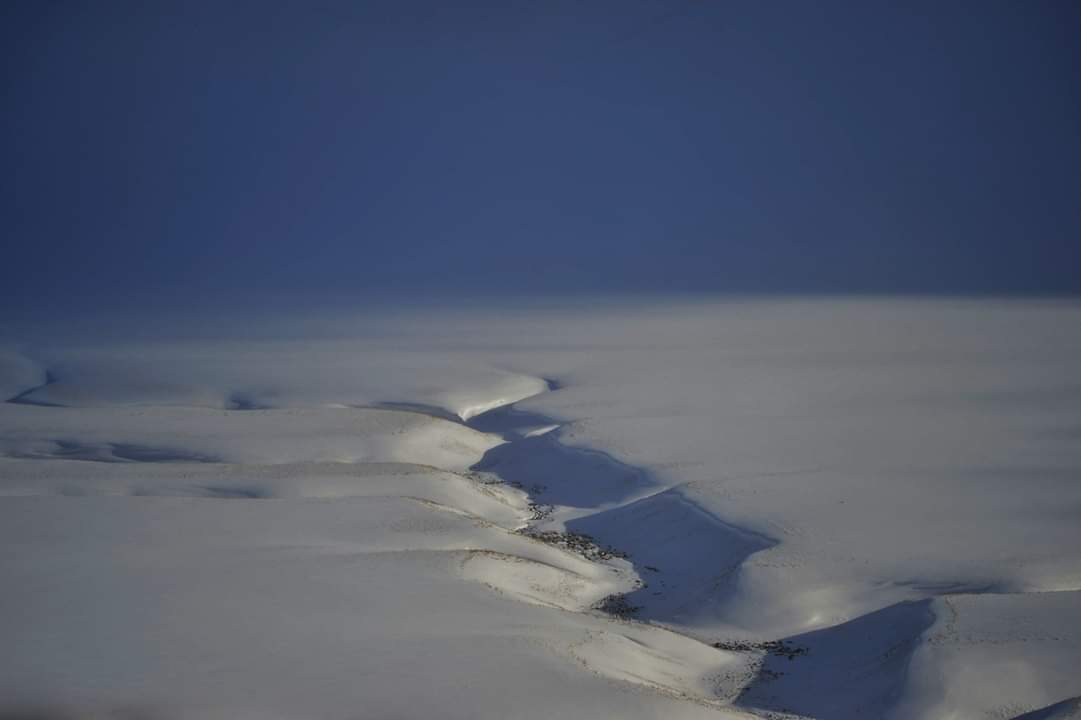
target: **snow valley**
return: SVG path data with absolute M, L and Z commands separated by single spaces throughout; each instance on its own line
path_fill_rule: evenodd
M 0 358 L 0 533 L 4 533 L 0 716 L 202 718 L 552 717 L 1065 718 L 1079 713 L 1081 631 L 1081 304 L 1037 301 L 611 299 L 597 302 L 385 306 L 353 311 L 259 313 L 222 317 L 119 318 L 108 333 L 83 319 L 9 325 Z

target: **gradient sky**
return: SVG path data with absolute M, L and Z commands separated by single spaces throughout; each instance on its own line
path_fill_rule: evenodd
M 495 292 L 712 291 L 736 293 L 1081 293 L 1081 2 L 850 2 L 663 0 L 491 2 L 61 2 L 9 0 L 0 5 L 3 297 L 19 303 L 45 298 L 245 293 Z

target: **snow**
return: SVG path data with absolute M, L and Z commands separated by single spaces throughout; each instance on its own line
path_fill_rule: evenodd
M 0 629 L 9 650 L 0 661 L 0 708 L 54 708 L 59 717 L 136 707 L 154 717 L 736 717 L 752 714 L 825 718 L 1060 718 L 1076 713 L 1081 685 L 1081 414 L 1081 304 L 1063 301 L 927 300 L 725 300 L 685 297 L 536 303 L 254 313 L 200 326 L 198 318 L 115 318 L 120 330 L 98 334 L 87 320 L 11 324 L 0 342 L 0 520 L 4 552 Z

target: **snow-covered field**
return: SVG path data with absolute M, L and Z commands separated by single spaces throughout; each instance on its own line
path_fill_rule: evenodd
M 1066 718 L 1081 714 L 1081 304 L 1067 301 L 915 300 L 737 300 L 656 298 L 527 303 L 377 306 L 356 310 L 89 317 L 7 323 L 0 347 L 0 579 L 0 717 L 295 718 L 918 718 Z

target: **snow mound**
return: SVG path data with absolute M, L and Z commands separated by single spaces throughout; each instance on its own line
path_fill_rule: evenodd
M 571 654 L 588 669 L 603 676 L 670 694 L 685 699 L 720 702 L 729 700 L 752 673 L 750 663 L 737 654 L 724 652 L 681 635 L 651 626 L 624 625 L 614 629 L 589 632 L 584 640 L 571 647 Z
M 29 458 L 63 458 L 117 462 L 128 461 L 194 461 L 257 464 L 313 462 L 406 462 L 460 472 L 475 464 L 484 453 L 502 442 L 498 437 L 480 433 L 457 423 L 415 413 L 373 409 L 303 409 L 231 411 L 178 407 L 112 408 L 86 409 L 7 404 L 0 405 L 0 455 Z
M 49 378 L 44 368 L 40 365 L 16 350 L 0 347 L 0 401 L 10 401 L 17 400 L 31 393 L 34 389 L 47 383 Z
M 585 563 L 574 562 L 572 567 L 565 567 L 522 557 L 489 551 L 474 551 L 462 561 L 461 573 L 464 578 L 481 582 L 500 592 L 525 602 L 579 612 L 587 610 L 607 596 L 627 590 L 629 586 L 626 575 Z

